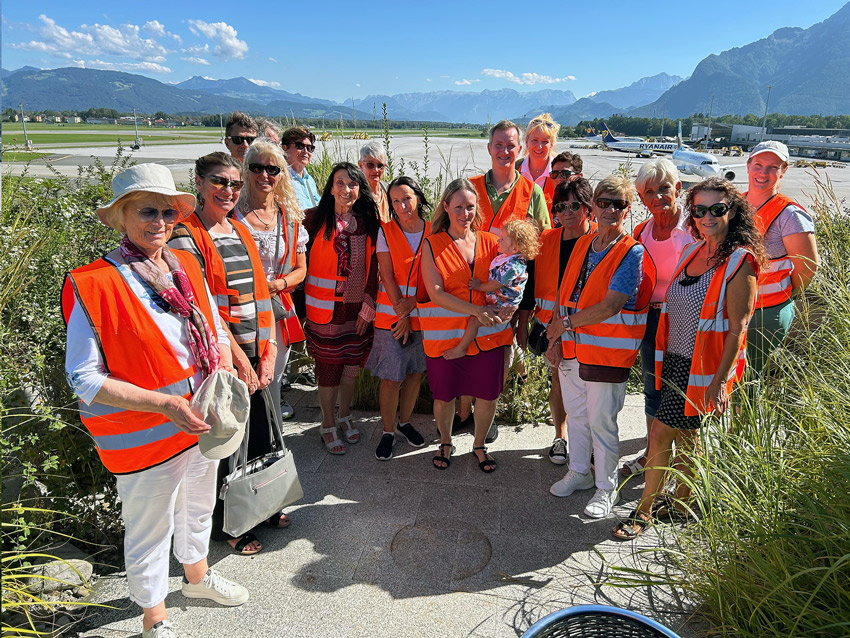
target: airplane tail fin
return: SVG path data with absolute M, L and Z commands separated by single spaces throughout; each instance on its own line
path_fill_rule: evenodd
M 678 123 L 677 148 L 681 149 L 683 145 L 682 130 L 682 125 L 680 120 Z
M 586 137 L 593 137 L 594 135 L 594 131 L 592 127 L 588 126 L 586 126 Z
M 601 123 L 602 128 L 601 129 L 602 138 L 604 142 L 615 142 L 619 141 L 613 136 L 604 120 L 602 120 Z

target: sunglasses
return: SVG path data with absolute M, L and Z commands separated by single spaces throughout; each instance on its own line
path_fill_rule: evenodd
M 233 144 L 237 146 L 241 145 L 245 143 L 250 146 L 256 139 L 256 136 L 242 136 L 234 135 L 229 137 Z
M 315 150 L 315 146 L 311 144 L 305 144 L 301 142 L 293 142 L 294 146 L 299 151 L 305 150 L 312 154 Z
M 210 183 L 222 189 L 229 188 L 234 191 L 241 190 L 244 184 L 243 180 L 230 180 L 226 178 L 218 176 L 206 176 Z
M 281 168 L 277 166 L 273 165 L 267 165 L 256 163 L 251 163 L 247 166 L 251 172 L 257 174 L 264 172 L 270 176 L 276 176 L 281 172 Z
M 725 216 L 731 207 L 723 201 L 710 206 L 700 205 L 694 205 L 690 207 L 689 211 L 692 217 L 699 219 L 703 218 L 708 212 L 713 217 L 717 218 Z
M 148 223 L 157 219 L 161 213 L 163 220 L 166 224 L 170 224 L 176 222 L 180 215 L 178 210 L 171 208 L 165 209 L 161 211 L 153 207 L 146 207 L 138 210 L 137 213 L 139 220 L 144 223 Z
M 571 202 L 559 202 L 553 206 L 553 212 L 558 213 L 566 212 L 568 211 L 577 212 L 582 209 L 583 204 L 578 201 L 573 201 Z
M 574 175 L 581 175 L 580 172 L 565 169 L 563 170 L 553 170 L 549 173 L 552 179 L 557 179 L 562 178 L 566 179 Z
M 604 198 L 600 198 L 595 201 L 596 206 L 601 209 L 605 209 L 609 207 L 613 207 L 617 211 L 622 211 L 628 208 L 630 205 L 627 201 L 623 200 L 619 200 Z
M 382 170 L 385 168 L 385 164 L 382 163 L 366 162 L 366 167 L 371 170 Z

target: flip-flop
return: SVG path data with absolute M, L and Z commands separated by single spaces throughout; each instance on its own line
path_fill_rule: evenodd
M 246 550 L 246 547 L 253 542 L 260 542 L 253 533 L 247 533 L 239 538 L 238 542 L 234 545 L 230 546 L 234 549 L 235 553 L 245 556 L 250 556 L 259 553 L 263 549 L 250 550 Z
M 284 513 L 281 512 L 276 514 L 271 517 L 266 521 L 266 525 L 271 528 L 278 529 L 283 529 L 289 527 L 291 524 L 291 519 Z

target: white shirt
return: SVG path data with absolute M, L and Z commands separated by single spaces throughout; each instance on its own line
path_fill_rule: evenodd
M 519 173 L 535 183 L 542 188 L 544 187 L 546 180 L 550 174 L 550 164 L 547 162 L 546 166 L 543 172 L 536 180 L 532 178 L 529 166 L 529 157 L 526 157 L 523 161 Z

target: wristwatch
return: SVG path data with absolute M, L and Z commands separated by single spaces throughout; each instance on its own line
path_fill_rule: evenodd
M 563 326 L 565 330 L 571 330 L 572 328 L 571 320 L 569 315 L 562 317 L 562 320 Z

